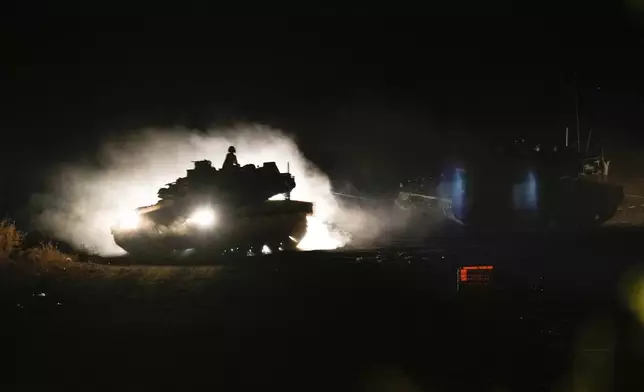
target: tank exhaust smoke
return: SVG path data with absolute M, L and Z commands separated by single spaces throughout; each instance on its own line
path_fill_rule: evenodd
M 349 234 L 332 228 L 337 223 L 351 230 L 360 227 L 370 227 L 369 235 L 377 233 L 376 225 L 363 212 L 340 209 L 331 189 L 329 178 L 304 157 L 291 137 L 276 129 L 260 125 L 241 125 L 223 129 L 212 129 L 205 133 L 182 128 L 168 129 L 143 129 L 127 136 L 106 141 L 100 152 L 100 168 L 72 165 L 61 167 L 51 179 L 50 193 L 34 197 L 33 204 L 41 211 L 36 218 L 37 226 L 76 246 L 83 245 L 97 249 L 102 255 L 114 255 L 124 253 L 113 241 L 110 228 L 117 218 L 139 206 L 155 204 L 159 187 L 184 176 L 195 160 L 209 159 L 220 169 L 229 145 L 235 145 L 240 165 L 251 163 L 258 165 L 273 160 L 284 173 L 288 169 L 295 177 L 297 185 L 291 194 L 292 199 L 315 202 L 315 212 L 309 223 L 309 232 L 299 245 L 305 250 L 338 248 L 350 242 Z

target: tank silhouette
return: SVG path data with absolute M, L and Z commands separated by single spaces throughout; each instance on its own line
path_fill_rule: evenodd
M 439 183 L 431 187 L 418 180 L 403 185 L 397 201 L 398 206 L 406 206 L 439 208 L 444 215 L 465 225 L 481 229 L 533 228 L 583 228 L 599 226 L 614 216 L 624 197 L 623 187 L 609 183 L 607 178 L 610 161 L 606 161 L 603 156 L 587 156 L 569 148 L 559 149 L 555 147 L 529 146 L 520 141 L 508 145 L 500 146 L 477 160 L 476 164 L 464 165 L 466 167 L 450 170 L 442 175 Z
M 608 182 L 606 167 L 609 163 L 602 157 L 585 156 L 573 149 L 557 149 L 538 146 L 515 145 L 505 150 L 498 151 L 484 163 L 466 170 L 461 180 L 465 189 L 459 205 L 454 206 L 455 214 L 461 221 L 480 226 L 490 226 L 495 224 L 557 227 L 564 228 L 577 228 L 599 226 L 615 215 L 624 196 L 622 187 Z
M 295 250 L 299 241 L 305 236 L 307 225 L 307 216 L 313 213 L 313 203 L 290 200 L 290 193 L 296 186 L 294 178 L 290 173 L 281 173 L 274 162 L 265 162 L 260 168 L 254 165 L 232 166 L 217 171 L 208 160 L 194 161 L 194 168 L 188 170 L 186 175 L 158 190 L 159 201 L 154 205 L 137 208 L 135 215 L 128 220 L 120 222 L 112 228 L 115 243 L 132 255 L 155 255 L 190 249 L 207 250 L 215 252 L 251 252 L 257 254 L 268 248 L 271 252 L 282 250 Z M 284 200 L 268 200 L 280 194 L 284 194 Z

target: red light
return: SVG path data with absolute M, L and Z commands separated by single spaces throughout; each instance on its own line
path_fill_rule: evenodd
M 461 267 L 462 270 L 490 270 L 494 268 L 493 266 L 464 266 L 466 267 Z
M 479 266 L 465 266 L 459 268 L 459 282 L 487 282 L 489 279 L 489 272 L 495 268 L 489 265 L 481 265 Z M 472 272 L 476 271 L 482 271 L 473 273 Z

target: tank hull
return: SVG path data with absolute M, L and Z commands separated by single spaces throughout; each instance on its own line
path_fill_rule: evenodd
M 283 250 L 295 250 L 300 240 L 305 236 L 307 227 L 307 217 L 313 213 L 313 203 L 297 201 L 286 200 L 282 201 L 270 201 L 240 208 L 220 214 L 215 224 L 210 227 L 197 227 L 188 225 L 180 214 L 176 214 L 176 220 L 170 225 L 157 223 L 151 214 L 161 212 L 155 209 L 150 215 L 142 217 L 149 220 L 139 228 L 126 230 L 112 229 L 115 243 L 132 255 L 168 255 L 174 252 L 192 249 L 219 254 L 229 252 L 258 253 L 267 247 L 272 252 Z M 165 211 L 165 216 L 172 212 Z
M 585 154 L 570 148 L 542 148 L 540 144 L 532 147 L 517 139 L 513 144 L 499 145 L 492 150 L 481 150 L 463 160 L 454 166 L 448 167 L 429 186 L 423 177 L 401 184 L 401 190 L 433 196 L 438 200 L 448 200 L 449 208 L 444 210 L 449 217 L 469 227 L 485 229 L 554 228 L 573 228 L 596 227 L 608 221 L 615 215 L 624 198 L 623 187 L 608 182 L 608 170 L 610 162 L 605 159 L 603 153 L 597 156 Z
M 623 187 L 614 184 L 597 182 L 592 180 L 578 179 L 560 180 L 551 195 L 542 195 L 543 207 L 541 207 L 541 219 L 554 226 L 567 228 L 584 227 L 595 227 L 603 224 L 615 216 L 624 199 Z
M 434 209 L 444 216 L 470 228 L 483 230 L 534 229 L 568 229 L 597 227 L 614 217 L 624 198 L 623 187 L 613 184 L 580 178 L 559 179 L 552 181 L 544 180 L 537 175 L 526 175 L 522 181 L 506 181 L 494 179 L 479 183 L 464 176 L 458 180 L 444 183 L 432 194 L 422 195 L 416 194 L 416 198 L 410 197 L 413 193 L 400 192 L 399 200 L 415 204 L 415 208 Z

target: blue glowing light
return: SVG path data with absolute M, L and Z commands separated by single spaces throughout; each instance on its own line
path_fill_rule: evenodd
M 452 184 L 452 207 L 454 215 L 459 218 L 462 217 L 463 210 L 464 206 L 465 194 L 465 184 L 463 176 L 464 172 L 462 169 L 456 169 L 454 174 L 454 178 Z
M 537 180 L 534 172 L 530 171 L 523 182 L 514 186 L 513 189 L 513 201 L 515 210 L 528 210 L 533 211 L 537 209 L 538 201 Z

